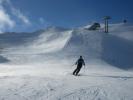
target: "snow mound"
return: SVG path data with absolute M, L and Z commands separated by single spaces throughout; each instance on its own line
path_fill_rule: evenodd
M 81 28 L 70 30 L 62 28 L 51 27 L 43 30 L 37 31 L 33 33 L 18 33 L 8 34 L 10 33 L 2 34 L 0 36 L 1 54 L 4 58 L 12 62 L 30 62 L 34 61 L 36 62 L 40 62 L 50 58 L 51 59 L 53 58 L 57 60 L 64 60 L 64 59 L 68 60 L 75 59 L 80 55 L 81 55 L 86 59 L 87 59 L 86 63 L 87 62 L 94 60 L 98 60 L 109 63 L 111 65 L 116 66 L 123 69 L 128 69 L 133 67 L 133 62 L 130 60 L 133 59 L 133 36 L 132 34 L 133 30 L 133 26 L 128 24 L 111 24 L 110 27 L 110 32 L 109 34 L 105 34 L 103 30 L 91 31 Z

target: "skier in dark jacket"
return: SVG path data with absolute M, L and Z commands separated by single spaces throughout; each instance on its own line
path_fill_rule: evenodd
M 85 63 L 83 58 L 82 57 L 81 55 L 80 57 L 75 64 L 76 66 L 77 64 L 77 68 L 74 70 L 73 75 L 76 75 L 77 76 L 81 69 L 84 64 L 85 67 Z

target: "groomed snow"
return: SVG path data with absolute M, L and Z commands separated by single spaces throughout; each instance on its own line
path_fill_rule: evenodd
M 60 28 L 56 28 L 56 27 L 43 30 L 32 33 L 6 33 L 0 35 L 0 43 L 1 47 L 0 51 L 0 100 L 133 100 L 133 75 L 132 71 L 133 65 L 132 61 L 133 55 L 133 48 L 132 25 L 114 24 L 110 26 L 110 34 L 105 34 L 102 29 L 98 31 L 89 31 L 83 28 L 71 30 Z M 80 55 L 84 55 L 83 56 L 87 65 L 81 69 L 80 75 L 76 77 L 72 75 L 72 71 L 77 67 L 73 65 Z

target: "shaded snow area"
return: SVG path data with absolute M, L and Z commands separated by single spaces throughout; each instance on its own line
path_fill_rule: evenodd
M 133 100 L 133 37 L 133 25 L 129 24 L 113 24 L 109 26 L 110 32 L 109 34 L 104 33 L 102 29 L 95 31 L 90 31 L 83 27 L 71 30 L 57 27 L 50 27 L 46 29 L 37 31 L 32 33 L 8 33 L 0 34 L 0 100 Z M 81 54 L 86 62 L 86 66 L 81 69 L 79 76 L 73 76 L 72 73 L 75 68 L 74 64 Z

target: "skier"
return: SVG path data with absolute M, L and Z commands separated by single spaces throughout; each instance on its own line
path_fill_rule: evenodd
M 81 69 L 84 64 L 85 67 L 85 63 L 84 60 L 82 56 L 80 56 L 80 57 L 75 64 L 76 66 L 77 64 L 77 68 L 74 70 L 73 75 L 76 75 L 77 76 Z

